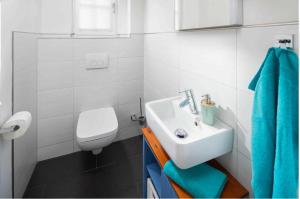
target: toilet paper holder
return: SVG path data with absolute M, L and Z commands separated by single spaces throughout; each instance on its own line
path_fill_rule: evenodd
M 0 133 L 1 137 L 5 140 L 13 140 L 18 138 L 24 135 L 30 127 L 31 125 L 32 118 L 31 113 L 26 111 L 21 111 L 23 112 L 18 112 L 14 114 L 5 122 L 0 127 Z
M 12 133 L 16 131 L 21 127 L 17 125 L 16 125 L 8 128 L 6 128 L 0 127 L 0 135 L 3 134 Z

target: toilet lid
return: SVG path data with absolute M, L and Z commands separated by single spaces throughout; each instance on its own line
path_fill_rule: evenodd
M 104 108 L 93 110 L 82 112 L 79 116 L 79 118 L 77 126 L 77 138 L 78 142 L 83 142 L 90 141 L 107 137 L 111 136 L 116 134 L 118 130 L 118 123 L 116 115 L 114 109 L 110 107 L 111 108 Z

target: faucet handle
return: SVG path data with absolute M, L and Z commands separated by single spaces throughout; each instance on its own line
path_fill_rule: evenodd
M 192 91 L 192 89 L 185 89 L 187 90 L 179 91 L 180 95 L 182 93 L 188 94 L 187 93 Z

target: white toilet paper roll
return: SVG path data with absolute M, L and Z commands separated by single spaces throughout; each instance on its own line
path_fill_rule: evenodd
M 29 127 L 30 127 L 32 119 L 31 113 L 29 112 L 23 111 L 25 112 L 19 112 L 15 114 L 7 121 L 6 121 L 2 127 L 3 128 L 14 128 L 15 130 L 14 132 L 8 133 L 3 134 L 3 138 L 9 140 L 15 139 L 20 137 L 25 134 Z

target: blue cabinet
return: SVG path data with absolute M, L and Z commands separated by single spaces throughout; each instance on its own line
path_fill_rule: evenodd
M 160 198 L 176 198 L 178 197 L 175 191 L 171 185 L 168 178 L 167 177 L 164 173 L 159 163 L 149 145 L 147 141 L 144 136 L 143 141 L 143 197 L 147 199 L 147 179 L 150 178 L 152 182 L 159 197 Z

